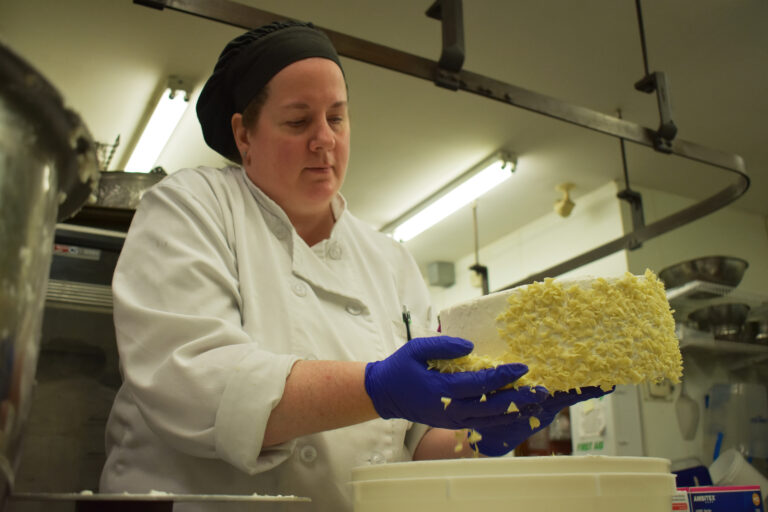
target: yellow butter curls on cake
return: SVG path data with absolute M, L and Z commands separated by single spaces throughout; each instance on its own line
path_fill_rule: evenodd
M 682 359 L 674 329 L 675 324 L 663 284 L 652 271 L 647 270 L 642 277 L 628 273 L 618 278 L 583 279 L 570 281 L 549 279 L 493 294 L 441 311 L 440 317 L 443 334 L 465 338 L 475 343 L 474 351 L 463 358 L 430 361 L 430 366 L 445 372 L 472 371 L 496 366 L 503 363 L 525 363 L 530 371 L 517 381 L 516 385 L 542 385 L 551 392 L 598 385 L 606 390 L 617 384 L 635 384 L 645 381 L 660 381 L 666 378 L 678 383 L 682 374 Z

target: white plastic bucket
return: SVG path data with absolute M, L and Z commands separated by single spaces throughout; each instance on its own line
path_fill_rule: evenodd
M 553 456 L 549 457 L 511 457 L 466 459 L 397 463 L 353 468 L 352 479 L 355 512 L 476 512 L 481 509 L 485 512 L 507 512 L 511 509 L 540 512 L 670 512 L 676 487 L 674 475 L 670 473 L 670 463 L 667 459 L 631 457 L 578 456 Z
M 764 499 L 768 498 L 768 479 L 744 459 L 744 457 L 736 449 L 729 449 L 722 453 L 713 463 L 709 469 L 710 475 L 715 485 L 722 486 L 734 486 L 757 485 L 761 486 L 761 493 Z

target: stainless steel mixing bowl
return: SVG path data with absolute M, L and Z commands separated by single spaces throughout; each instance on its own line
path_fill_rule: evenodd
M 686 261 L 666 268 L 658 274 L 660 279 L 664 282 L 667 289 L 679 287 L 693 281 L 701 281 L 735 288 L 741 281 L 748 266 L 748 262 L 740 258 L 725 256 L 709 256 Z M 713 298 L 719 295 L 706 292 L 695 292 L 689 297 L 695 299 L 706 299 Z
M 749 306 L 745 304 L 735 303 L 713 305 L 699 309 L 689 314 L 689 319 L 697 323 L 699 329 L 712 332 L 716 339 L 735 341 L 739 341 L 747 317 L 750 310 Z
M 60 94 L 36 70 L 0 43 L 0 492 L 0 511 L 12 483 L 18 459 L 21 435 L 28 414 L 39 349 L 43 308 L 51 260 L 56 221 L 72 216 L 97 189 L 99 175 L 94 141 L 77 115 L 64 107 Z

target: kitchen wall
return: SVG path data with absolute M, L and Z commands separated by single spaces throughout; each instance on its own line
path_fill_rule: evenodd
M 631 219 L 627 205 L 615 197 L 621 187 L 616 182 L 610 182 L 578 198 L 572 214 L 566 218 L 559 217 L 554 211 L 493 243 L 479 249 L 480 263 L 488 267 L 491 291 L 518 281 L 533 273 L 577 255 L 600 244 L 618 237 L 631 229 Z M 641 275 L 647 267 L 658 272 L 671 265 L 693 258 L 711 255 L 727 255 L 740 257 L 748 261 L 750 265 L 738 289 L 753 293 L 768 293 L 768 217 L 738 210 L 732 205 L 696 221 L 646 242 L 638 250 L 618 252 L 571 272 L 565 276 L 588 275 L 613 276 L 628 271 Z M 432 286 L 430 291 L 435 311 L 481 295 L 481 290 L 472 285 L 469 267 L 475 263 L 474 253 L 455 261 L 456 283 L 448 288 Z M 694 203 L 691 199 L 642 187 L 632 187 L 642 194 L 646 223 L 650 223 Z
M 576 205 L 569 217 L 563 218 L 553 211 L 516 231 L 479 250 L 479 262 L 489 268 L 489 287 L 491 291 L 510 285 L 534 273 L 578 255 L 601 244 L 622 236 L 623 228 L 620 202 L 616 199 L 617 183 L 609 182 L 600 187 L 575 199 Z M 455 262 L 456 283 L 448 288 L 432 286 L 430 290 L 435 313 L 451 305 L 482 295 L 482 289 L 472 286 L 469 267 L 475 263 L 475 255 L 472 253 Z M 621 251 L 568 273 L 572 276 L 582 275 L 609 276 L 620 275 L 628 270 L 626 251 Z

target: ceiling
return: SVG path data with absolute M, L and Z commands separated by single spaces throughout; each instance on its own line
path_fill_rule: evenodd
M 554 187 L 560 182 L 574 182 L 573 196 L 578 206 L 578 197 L 623 174 L 618 140 L 464 92 L 452 92 L 421 80 L 348 59 L 342 59 L 350 90 L 353 144 L 347 179 L 342 190 L 354 214 L 378 228 L 499 148 L 518 154 L 518 169 L 513 177 L 478 201 L 479 239 L 482 246 L 549 212 L 559 196 Z M 119 134 L 121 139 L 109 169 L 120 169 L 154 98 L 169 74 L 183 76 L 195 85 L 193 103 L 224 45 L 243 30 L 181 13 L 150 9 L 125 0 L 5 0 L 0 3 L 0 41 L 24 57 L 59 89 L 69 106 L 79 112 L 97 141 L 111 144 Z M 658 127 L 657 99 L 632 88 L 644 72 L 635 5 L 632 0 L 476 0 L 464 2 L 466 69 L 610 115 L 616 115 L 651 128 Z M 768 216 L 768 146 L 764 124 L 768 111 L 768 4 L 767 0 L 645 0 L 642 5 L 650 68 L 669 74 L 673 116 L 680 138 L 743 157 L 752 180 L 752 188 L 733 207 Z M 436 60 L 441 50 L 440 24 L 423 14 L 433 0 L 239 0 L 245 4 Z M 630 144 L 626 147 L 631 183 L 701 199 L 733 179 L 727 173 Z M 422 265 L 435 260 L 452 261 L 473 252 L 472 214 L 469 207 L 406 244 Z M 191 107 L 157 162 L 169 172 L 195 165 L 221 166 L 225 161 L 205 145 Z

